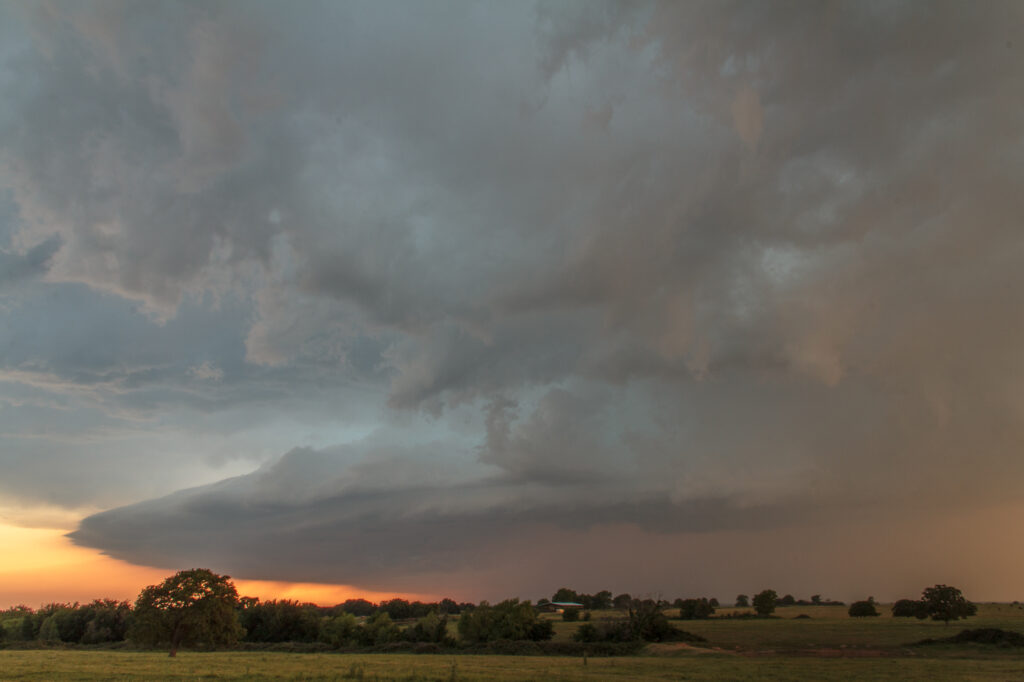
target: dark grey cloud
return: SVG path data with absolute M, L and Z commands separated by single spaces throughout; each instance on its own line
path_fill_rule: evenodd
M 0 251 L 0 288 L 9 286 L 25 280 L 42 276 L 48 271 L 52 259 L 61 246 L 61 238 L 54 236 L 33 246 L 22 253 L 14 253 L 7 251 Z
M 478 556 L 498 548 L 512 535 L 550 526 L 575 531 L 629 521 L 643 529 L 660 533 L 688 531 L 759 529 L 794 520 L 807 511 L 798 505 L 739 507 L 723 499 L 697 499 L 674 502 L 665 495 L 625 495 L 610 481 L 596 485 L 486 479 L 470 481 L 435 464 L 424 464 L 424 454 L 437 447 L 427 444 L 413 451 L 357 446 L 326 451 L 295 449 L 259 472 L 88 517 L 71 536 L 76 543 L 100 547 L 113 557 L 158 566 L 187 562 L 244 568 L 249 577 L 277 580 L 336 581 L 393 589 L 422 589 L 417 575 L 474 565 Z M 432 461 L 445 459 L 435 452 Z M 396 477 L 394 467 L 405 469 Z
M 967 505 L 1014 496 L 1023 468 L 1012 455 L 1022 436 L 1020 348 L 1024 345 L 1024 249 L 1020 236 L 1024 65 L 1013 29 L 1023 19 L 1016 3 L 638 3 L 304 3 L 54 3 L 5 7 L 0 54 L 0 172 L 8 189 L 0 265 L 5 297 L 0 306 L 0 420 L 11 426 L 2 449 L 21 462 L 5 494 L 109 507 L 265 466 L 249 476 L 87 519 L 76 540 L 144 563 L 222 558 L 234 574 L 286 577 L 283 564 L 259 560 L 261 526 L 319 579 L 367 580 L 386 563 L 439 566 L 444 556 L 471 564 L 487 528 L 538 541 L 622 524 L 642 533 L 782 531 L 812 509 L 928 504 L 955 495 Z M 382 458 L 350 443 L 391 430 L 403 451 L 396 469 L 443 471 L 458 481 L 405 488 L 383 476 L 368 495 L 349 490 L 351 446 L 366 463 Z M 47 484 L 45 469 L 72 459 L 89 485 Z M 366 558 L 318 550 L 334 532 L 341 546 L 372 546 Z M 318 495 L 267 491 L 295 478 L 317 482 Z M 155 485 L 144 472 L 183 464 L 182 474 Z M 116 467 L 121 498 L 96 482 Z M 174 540 L 159 548 L 144 536 L 147 526 Z M 87 452 L 73 442 L 76 433 L 95 439 Z

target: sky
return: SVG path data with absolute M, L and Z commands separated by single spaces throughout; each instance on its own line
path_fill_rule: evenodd
M 1024 338 L 1024 6 L 1017 2 L 572 2 L 188 2 L 0 0 L 0 555 L 0 605 L 113 596 L 126 599 L 175 570 L 200 566 L 233 576 L 244 592 L 333 602 L 352 595 L 484 599 L 549 597 L 558 587 L 666 596 L 731 596 L 763 589 L 840 599 L 913 597 L 932 583 L 954 584 L 973 600 L 1024 600 Z

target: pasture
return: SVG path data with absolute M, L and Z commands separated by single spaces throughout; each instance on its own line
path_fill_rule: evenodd
M 944 680 L 997 680 L 1024 679 L 1024 651 L 985 645 L 907 646 L 922 639 L 947 637 L 967 628 L 991 627 L 1024 632 L 1024 608 L 1005 604 L 981 604 L 977 617 L 949 624 L 889 617 L 851 619 L 842 607 L 780 607 L 772 619 L 715 619 L 699 621 L 674 621 L 677 626 L 709 639 L 707 645 L 651 644 L 638 656 L 609 658 L 537 656 L 298 653 L 221 651 L 208 653 L 184 651 L 172 659 L 162 652 L 84 649 L 0 649 L 0 680 L 202 680 L 350 680 L 602 680 L 797 680 L 801 679 Z M 579 623 L 556 622 L 556 640 L 569 640 Z

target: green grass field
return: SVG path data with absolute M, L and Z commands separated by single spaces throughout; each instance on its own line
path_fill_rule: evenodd
M 331 680 L 361 679 L 368 680 L 796 680 L 1024 680 L 1024 652 L 1020 650 L 981 645 L 906 646 L 921 639 L 948 637 L 965 628 L 993 627 L 1024 632 L 1024 610 L 1016 606 L 983 604 L 975 618 L 949 624 L 888 617 L 850 619 L 842 607 L 780 607 L 775 619 L 675 621 L 676 625 L 710 640 L 703 648 L 677 644 L 650 645 L 642 656 L 610 658 L 385 654 L 302 654 L 267 652 L 182 652 L 174 660 L 164 653 L 70 649 L 0 650 L 0 680 L 259 680 L 282 679 Z M 579 623 L 556 622 L 556 639 L 569 639 Z M 794 620 L 802 612 L 812 618 Z
M 590 659 L 551 657 L 311 654 L 221 652 L 217 653 L 183 652 L 173 659 L 156 652 L 32 651 L 0 651 L 0 678 L 7 680 L 266 680 L 292 679 L 307 680 L 652 680 L 977 680 L 1024 680 L 1024 661 L 1018 656 L 999 656 L 988 658 L 944 656 L 882 658 L 878 657 L 744 656 L 733 654 L 688 652 L 681 655 Z

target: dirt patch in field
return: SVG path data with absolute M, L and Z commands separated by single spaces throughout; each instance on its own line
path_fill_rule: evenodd
M 735 651 L 726 650 L 719 647 L 702 647 L 683 642 L 670 642 L 668 643 L 653 643 L 648 645 L 645 649 L 644 653 L 655 656 L 662 655 L 674 655 L 686 653 L 703 654 L 725 654 L 736 655 Z
M 781 655 L 788 656 L 800 656 L 824 658 L 873 658 L 898 656 L 899 652 L 891 650 L 872 648 L 832 647 L 817 647 L 811 648 L 772 650 L 753 650 L 738 652 L 743 655 L 752 657 Z
M 846 648 L 819 648 L 815 649 L 805 650 L 799 653 L 811 656 L 829 658 L 864 658 L 885 657 L 892 656 L 894 652 L 878 649 Z

